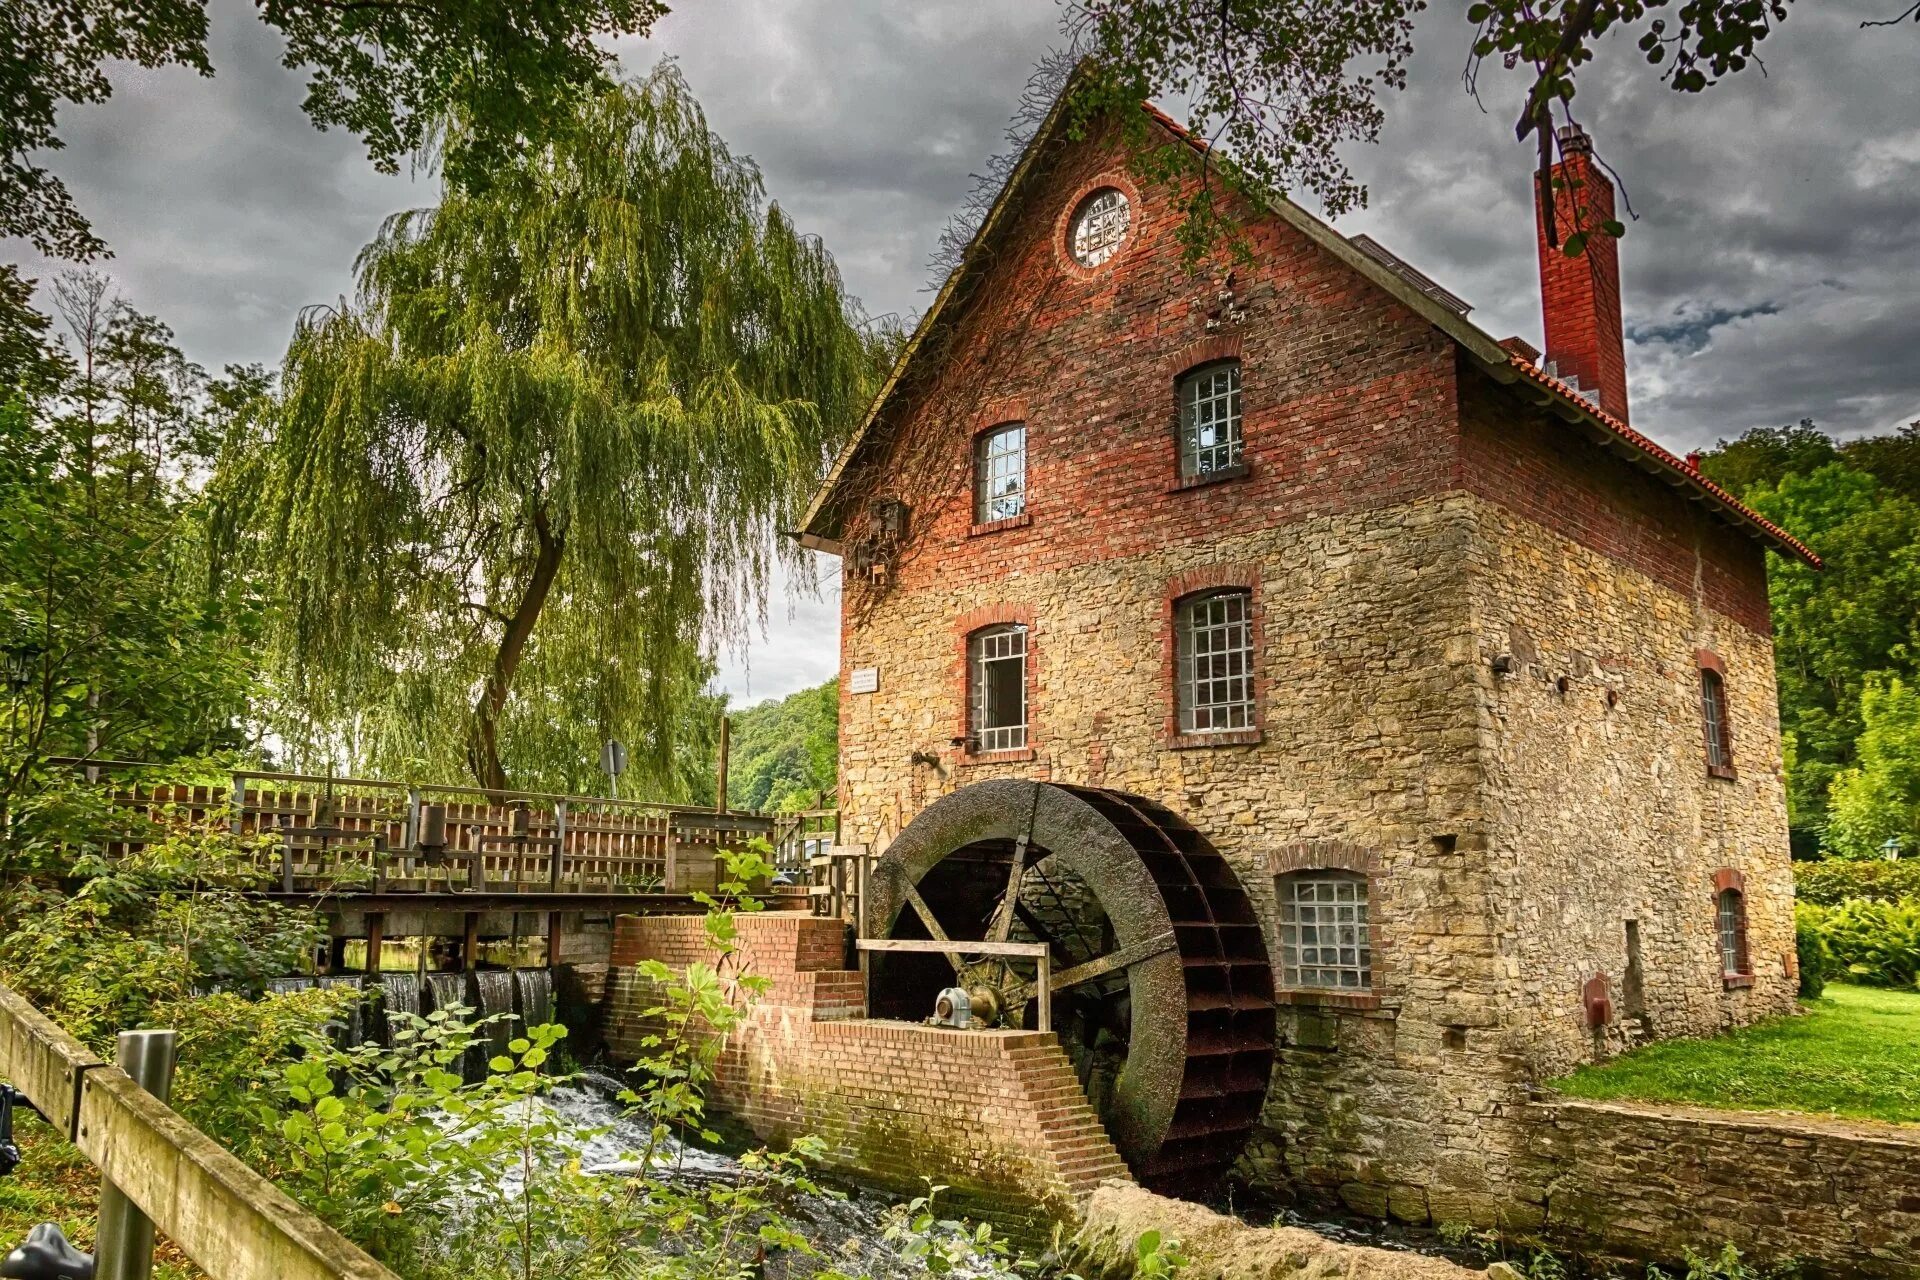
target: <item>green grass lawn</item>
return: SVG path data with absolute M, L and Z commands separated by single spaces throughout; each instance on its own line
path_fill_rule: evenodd
M 1711 1039 L 1661 1041 L 1602 1064 L 1586 1067 L 1552 1084 L 1569 1096 L 1600 1100 L 1640 1100 L 1736 1109 L 1789 1110 L 1920 1124 L 1920 993 L 1883 990 L 1830 984 L 1823 999 L 1802 1002 L 1803 1016 L 1778 1018 Z

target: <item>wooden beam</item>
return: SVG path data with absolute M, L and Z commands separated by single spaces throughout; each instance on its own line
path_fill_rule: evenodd
M 1058 992 L 1132 966 L 1174 949 L 1178 945 L 1173 933 L 1168 932 L 1083 963 L 1054 973 L 1051 980 L 1051 991 Z
M 462 948 L 461 955 L 462 959 L 461 968 L 469 970 L 477 968 L 479 941 L 479 928 L 481 913 L 474 911 L 470 911 L 464 914 Z
M 857 940 L 855 945 L 859 950 L 889 952 L 938 952 L 955 954 L 1031 958 L 1047 956 L 1050 952 L 1046 943 L 955 939 L 930 940 L 882 938 Z
M 384 915 L 379 912 L 369 912 L 366 916 L 366 926 L 367 930 L 366 947 L 365 972 L 369 974 L 376 974 L 380 973 L 381 950 L 384 926 Z

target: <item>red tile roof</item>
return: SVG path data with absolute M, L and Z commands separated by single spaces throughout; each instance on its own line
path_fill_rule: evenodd
M 1636 450 L 1675 472 L 1688 483 L 1714 498 L 1735 517 L 1760 531 L 1816 569 L 1824 567 L 1820 557 L 1803 543 L 1744 504 L 1731 493 L 1648 437 L 1590 403 L 1571 385 L 1544 372 L 1539 366 L 1515 353 L 1509 353 L 1511 366 L 1530 380 L 1571 401 L 1591 418 Z

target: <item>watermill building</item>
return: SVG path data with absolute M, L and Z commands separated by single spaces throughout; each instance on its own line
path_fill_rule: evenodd
M 1465 303 L 1366 237 L 1347 238 L 1288 202 L 1238 206 L 1246 254 L 1190 271 L 1175 233 L 1208 157 L 1163 116 L 1070 135 L 1058 118 L 1042 127 L 809 512 L 802 541 L 843 556 L 840 838 L 877 856 L 863 928 L 875 937 L 1043 939 L 1075 981 L 1054 993 L 1053 1020 L 1123 1157 L 1147 1181 L 1235 1171 L 1367 1211 L 1437 1219 L 1480 1217 L 1520 1179 L 1508 1117 L 1530 1084 L 1644 1038 L 1710 1033 L 1792 1007 L 1796 981 L 1787 833 L 1767 591 L 1767 557 L 1813 555 L 1629 424 L 1616 245 L 1602 235 L 1574 259 L 1540 238 L 1545 350 L 1481 331 Z M 1033 996 L 1005 965 L 888 953 L 873 958 L 868 999 L 874 1016 L 923 1017 L 943 985 L 972 981 L 1010 1018 Z M 1612 198 L 1577 134 L 1555 174 L 1561 228 Z M 1171 186 L 1142 179 L 1139 152 L 1171 146 L 1191 152 Z

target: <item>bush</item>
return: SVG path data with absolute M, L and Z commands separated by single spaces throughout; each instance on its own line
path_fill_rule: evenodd
M 1864 861 L 1832 859 L 1794 864 L 1794 874 L 1797 896 L 1801 901 L 1832 907 L 1851 899 L 1890 901 L 1920 898 L 1920 857 L 1892 861 L 1880 859 Z
M 1827 979 L 1833 965 L 1833 958 L 1816 915 L 1816 910 L 1803 905 L 1796 910 L 1796 945 L 1799 979 L 1798 995 L 1805 999 L 1817 999 L 1823 994 Z
M 1920 971 L 1920 899 L 1886 902 L 1856 899 L 1829 908 L 1803 904 L 1798 917 L 1802 926 L 1814 931 L 1833 959 L 1825 974 L 1872 986 L 1912 988 Z

